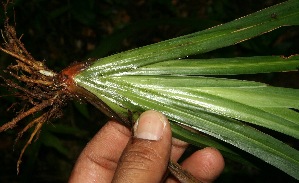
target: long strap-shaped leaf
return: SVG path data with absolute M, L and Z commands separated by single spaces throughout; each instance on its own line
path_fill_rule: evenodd
M 279 168 L 298 179 L 299 163 L 299 152 L 285 144 L 240 122 L 235 121 L 232 119 L 225 117 L 230 109 L 213 104 L 215 99 L 211 96 L 207 97 L 200 94 L 196 97 L 192 94 L 188 95 L 186 92 L 189 88 L 184 89 L 180 88 L 166 88 L 158 90 L 148 85 L 137 85 L 139 78 L 136 79 L 136 83 L 126 81 L 127 78 L 105 78 L 101 79 L 95 79 L 81 80 L 80 84 L 96 95 L 116 110 L 126 114 L 128 108 L 132 111 L 143 111 L 149 109 L 155 109 L 160 111 L 167 115 L 169 119 L 180 124 L 183 124 L 231 144 L 254 155 Z M 293 135 L 298 134 L 298 124 L 289 123 L 281 125 L 268 119 L 269 118 L 274 119 L 278 116 L 272 116 L 268 113 L 264 112 L 260 114 L 254 112 L 257 118 L 261 118 L 259 122 L 265 120 L 280 126 L 274 128 L 279 131 L 282 127 L 286 133 L 294 127 L 296 128 Z M 245 106 L 237 112 L 242 120 L 244 116 L 251 115 L 246 112 L 252 113 L 252 109 L 261 111 L 257 108 L 248 106 L 248 111 Z M 219 109 L 223 112 L 223 116 L 217 114 Z M 287 119 L 280 118 L 283 122 L 287 122 Z M 299 92 L 296 92 L 297 98 Z M 257 89 L 260 87 L 252 87 Z M 202 97 L 205 101 L 203 103 Z M 213 115 L 213 109 L 215 112 Z M 211 103 L 208 102 L 210 99 Z
M 266 73 L 273 72 L 290 71 L 294 71 L 298 70 L 299 66 L 299 55 L 293 56 L 287 58 L 279 56 L 262 56 L 248 57 L 226 58 L 199 59 L 182 59 L 170 60 L 153 64 L 147 65 L 143 67 L 126 72 L 118 73 L 118 75 L 228 75 L 245 74 Z
M 94 73 L 92 74 L 102 75 L 127 71 L 136 69 L 136 68 L 141 66 L 172 59 L 183 58 L 190 55 L 203 53 L 223 47 L 238 43 L 280 27 L 290 25 L 299 25 L 299 4 L 298 0 L 291 0 L 244 17 L 225 24 L 220 25 L 206 30 L 180 37 L 158 43 L 140 48 L 124 52 L 103 58 L 96 62 L 86 70 Z
M 207 30 L 118 54 L 101 59 L 97 61 L 84 71 L 78 74 L 74 79 L 77 84 L 95 95 L 119 114 L 127 116 L 128 110 L 140 112 L 149 109 L 161 110 L 172 122 L 185 125 L 233 145 L 260 158 L 284 171 L 299 180 L 299 152 L 278 140 L 247 125 L 243 122 L 251 123 L 275 130 L 299 139 L 298 113 L 291 109 L 298 109 L 299 94 L 298 90 L 271 87 L 260 83 L 214 78 L 207 78 L 200 75 L 235 74 L 240 74 L 244 72 L 243 61 L 250 73 L 295 70 L 298 66 L 298 56 L 288 59 L 273 57 L 237 58 L 235 63 L 227 59 L 219 60 L 210 60 L 218 65 L 227 65 L 226 70 L 216 66 L 214 74 L 212 67 L 206 72 L 197 67 L 210 65 L 205 61 L 200 64 L 192 60 L 186 62 L 172 59 L 182 58 L 192 54 L 202 53 L 222 47 L 229 46 L 285 25 L 299 25 L 299 0 L 291 0 L 286 2 L 258 12 L 234 21 Z M 194 143 L 197 139 L 185 138 Z M 195 65 L 193 70 L 188 63 L 187 62 Z M 281 60 L 285 61 L 284 65 Z

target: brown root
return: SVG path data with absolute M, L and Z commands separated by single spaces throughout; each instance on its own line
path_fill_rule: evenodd
M 33 139 L 40 131 L 42 126 L 46 120 L 42 118 L 45 118 L 43 117 L 46 113 L 41 116 L 37 118 L 33 121 L 31 122 L 19 133 L 17 138 L 16 141 L 21 137 L 24 132 L 28 130 L 28 129 L 34 125 L 35 125 L 35 128 L 33 132 L 32 132 L 30 137 L 22 149 L 17 162 L 17 174 L 19 174 L 19 168 L 22 161 L 22 158 L 25 151 L 28 146 L 29 145 L 30 145 Z M 37 123 L 36 125 L 34 124 Z
M 3 31 L 1 31 L 4 42 L 0 47 L 0 50 L 10 55 L 16 59 L 16 65 L 11 65 L 4 71 L 8 76 L 0 76 L 0 77 L 6 84 L 5 86 L 14 92 L 14 96 L 18 97 L 23 103 L 24 101 L 28 104 L 22 104 L 23 108 L 18 113 L 11 121 L 1 126 L 0 127 L 0 132 L 2 132 L 15 127 L 26 118 L 30 116 L 34 116 L 32 120 L 28 122 L 23 129 L 18 134 L 16 141 L 30 128 L 34 127 L 34 130 L 21 152 L 17 164 L 17 172 L 19 172 L 19 168 L 21 163 L 22 157 L 26 149 L 35 137 L 37 138 L 40 131 L 44 123 L 50 120 L 50 119 L 60 117 L 62 113 L 61 109 L 72 96 L 70 92 L 65 89 L 66 85 L 62 82 L 60 74 L 54 72 L 46 67 L 43 62 L 35 60 L 25 48 L 20 38 L 18 38 L 14 27 L 9 25 L 9 20 L 6 18 Z M 3 7 L 6 13 L 6 7 L 9 2 Z M 10 76 L 10 80 L 6 78 Z

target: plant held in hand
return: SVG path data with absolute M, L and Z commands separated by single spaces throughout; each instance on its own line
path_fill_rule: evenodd
M 61 109 L 69 99 L 82 99 L 91 103 L 108 116 L 123 123 L 127 126 L 131 126 L 131 118 L 135 119 L 135 114 L 150 109 L 158 110 L 165 114 L 171 122 L 174 136 L 197 146 L 213 146 L 221 150 L 223 154 L 232 159 L 242 158 L 226 144 L 235 146 L 255 156 L 280 169 L 296 179 L 299 179 L 299 153 L 296 149 L 269 135 L 258 130 L 252 126 L 260 126 L 299 139 L 299 89 L 294 89 L 268 86 L 262 83 L 222 78 L 226 75 L 251 74 L 299 70 L 299 56 L 266 56 L 206 59 L 187 59 L 189 55 L 201 54 L 224 47 L 233 45 L 283 26 L 299 25 L 299 0 L 290 0 L 285 2 L 222 25 L 184 36 L 113 55 L 90 62 L 77 63 L 65 69 L 60 73 L 55 73 L 49 69 L 41 62 L 34 60 L 17 37 L 14 29 L 6 20 L 4 36 L 4 45 L 0 49 L 16 58 L 17 65 L 9 66 L 6 72 L 16 79 L 4 79 L 9 87 L 19 90 L 16 95 L 29 103 L 13 120 L 0 127 L 0 132 L 14 127 L 23 119 L 35 113 L 39 114 L 20 132 L 18 138 L 31 127 L 35 126 L 33 133 L 22 151 L 18 164 L 19 165 L 24 151 L 38 133 L 44 123 L 52 118 L 60 117 L 62 113 Z M 197 131 L 206 135 L 200 135 Z

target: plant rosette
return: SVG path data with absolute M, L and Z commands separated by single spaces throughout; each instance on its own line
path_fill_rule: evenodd
M 17 139 L 30 128 L 35 127 L 18 160 L 18 171 L 24 151 L 38 133 L 44 123 L 52 118 L 56 118 L 62 115 L 62 109 L 66 104 L 68 100 L 84 100 L 91 103 L 109 117 L 131 127 L 136 115 L 148 109 L 154 109 L 160 111 L 168 117 L 171 122 L 174 136 L 199 147 L 210 146 L 217 148 L 228 158 L 239 161 L 246 162 L 230 145 L 234 146 L 251 154 L 276 167 L 299 180 L 299 152 L 294 148 L 268 134 L 262 132 L 255 127 L 260 126 L 299 139 L 299 116 L 298 112 L 299 90 L 288 88 L 274 87 L 258 82 L 222 78 L 226 75 L 250 74 L 275 72 L 296 71 L 299 67 L 299 56 L 264 56 L 229 58 L 197 59 L 187 59 L 189 55 L 201 54 L 224 47 L 233 45 L 268 32 L 283 26 L 299 25 L 299 0 L 290 0 L 230 22 L 205 30 L 136 49 L 127 51 L 96 60 L 73 64 L 59 73 L 55 73 L 46 67 L 44 63 L 34 59 L 25 48 L 16 34 L 14 27 L 10 26 L 7 18 L 3 35 L 4 43 L 0 49 L 16 58 L 16 65 L 9 66 L 6 71 L 15 79 L 2 78 L 10 88 L 19 90 L 16 95 L 29 104 L 11 121 L 0 127 L 0 132 L 10 129 L 16 126 L 18 122 L 35 113 L 39 113 L 19 134 Z

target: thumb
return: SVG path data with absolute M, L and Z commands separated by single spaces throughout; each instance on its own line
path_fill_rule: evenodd
M 165 174 L 170 156 L 171 144 L 171 131 L 169 123 L 166 117 L 162 114 L 156 111 L 150 110 L 142 113 L 134 126 L 134 135 L 128 143 L 119 161 L 119 164 L 115 173 L 114 177 L 113 182 L 125 182 L 136 183 L 140 182 L 144 183 L 149 182 L 160 182 Z

